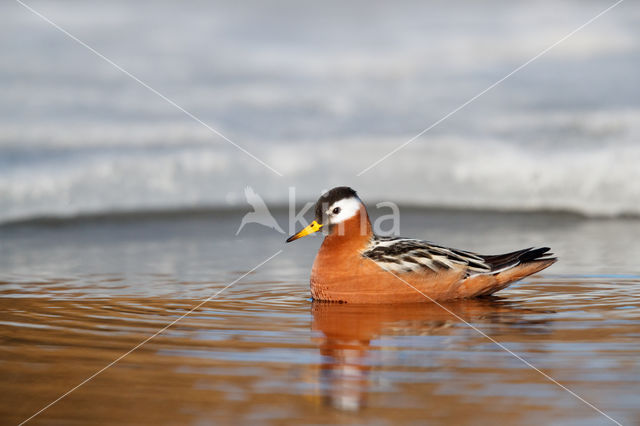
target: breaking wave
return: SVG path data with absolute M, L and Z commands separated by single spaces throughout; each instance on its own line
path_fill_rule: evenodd
M 3 5 L 2 47 L 12 54 L 0 56 L 0 223 L 33 218 L 143 211 L 243 207 L 245 186 L 251 186 L 269 204 L 285 205 L 294 186 L 297 203 L 316 199 L 322 190 L 338 185 L 351 185 L 367 200 L 388 200 L 411 206 L 512 210 L 566 210 L 590 216 L 640 215 L 640 87 L 637 83 L 639 10 L 628 4 L 626 14 L 613 11 L 458 113 L 359 177 L 358 173 L 600 11 L 596 3 L 557 2 L 561 11 L 494 0 L 494 8 L 468 1 L 462 6 L 407 4 L 401 7 L 327 4 L 309 9 L 288 4 L 286 13 L 275 6 L 234 7 L 234 3 L 185 5 L 118 2 L 77 6 L 72 13 L 53 5 L 47 10 L 58 24 L 79 36 L 283 174 L 281 178 L 101 60 L 19 8 Z M 353 22 L 368 21 L 354 33 Z M 13 43 L 29 33 L 28 43 Z M 145 19 L 152 7 L 155 19 Z

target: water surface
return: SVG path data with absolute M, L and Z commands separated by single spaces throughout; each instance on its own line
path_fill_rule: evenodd
M 587 220 L 567 215 L 532 215 L 404 210 L 402 233 L 465 248 L 495 252 L 548 242 L 562 260 L 551 268 L 487 299 L 449 303 L 444 308 L 428 303 L 398 307 L 316 303 L 309 301 L 308 274 L 320 238 L 307 238 L 285 247 L 282 234 L 251 224 L 235 238 L 240 216 L 231 212 L 143 217 L 101 218 L 0 227 L 0 338 L 1 422 L 16 425 L 279 250 L 285 251 L 33 419 L 33 423 L 220 424 L 328 424 L 333 423 L 404 424 L 614 424 L 471 328 L 470 323 L 623 424 L 635 424 L 640 415 L 640 280 L 638 260 L 640 245 L 632 239 L 639 223 L 634 220 Z

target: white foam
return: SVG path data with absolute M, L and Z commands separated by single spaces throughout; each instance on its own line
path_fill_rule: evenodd
M 214 144 L 170 149 L 147 148 L 140 150 L 117 149 L 96 153 L 75 152 L 75 158 L 37 158 L 32 165 L 7 167 L 0 172 L 0 221 L 31 217 L 159 208 L 190 208 L 200 206 L 228 206 L 229 193 L 238 192 L 237 200 L 245 184 L 252 184 L 267 203 L 280 204 L 287 200 L 289 182 L 295 182 L 299 202 L 316 199 L 321 189 L 342 184 L 350 185 L 357 189 L 365 201 L 387 200 L 414 205 L 526 210 L 562 209 L 593 215 L 640 214 L 640 167 L 640 146 L 629 144 L 612 146 L 539 148 L 535 145 L 525 146 L 497 140 L 474 140 L 440 137 L 413 144 L 359 178 L 355 178 L 355 172 L 396 146 L 398 139 L 330 141 L 279 144 L 275 151 L 254 147 L 270 164 L 286 173 L 286 178 L 282 179 L 231 149 Z M 306 157 L 306 153 L 314 153 L 312 166 Z M 291 164 L 305 164 L 305 167 L 287 167 Z
M 347 184 L 358 190 L 364 200 L 388 200 L 415 205 L 527 210 L 566 209 L 590 215 L 640 214 L 640 96 L 637 80 L 640 8 L 625 4 L 625 14 L 614 10 L 359 178 L 356 174 L 599 12 L 601 5 L 559 0 L 552 9 L 536 4 L 513 4 L 498 0 L 482 4 L 469 0 L 452 5 L 419 3 L 378 5 L 324 3 L 309 7 L 255 4 L 238 9 L 233 3 L 180 5 L 169 3 L 153 4 L 154 19 L 147 19 L 150 4 L 125 2 L 79 5 L 71 11 L 51 3 L 42 12 L 284 174 L 280 178 L 149 91 L 15 5 L 0 5 L 6 23 L 0 29 L 0 48 L 9 53 L 0 59 L 0 221 L 45 216 L 62 216 L 130 210 L 227 206 L 243 201 L 242 190 L 249 184 L 269 205 L 287 202 L 288 186 L 296 185 L 299 202 L 316 199 L 323 188 Z M 354 29 L 353 22 L 368 22 Z

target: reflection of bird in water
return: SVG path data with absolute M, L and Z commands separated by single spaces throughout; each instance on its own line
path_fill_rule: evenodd
M 380 341 L 372 349 L 370 341 L 392 336 L 437 336 L 455 335 L 464 321 L 478 323 L 490 323 L 493 327 L 504 328 L 503 335 L 512 332 L 519 334 L 548 332 L 546 323 L 525 318 L 527 314 L 538 314 L 542 312 L 521 308 L 518 303 L 494 297 L 463 300 L 442 304 L 460 318 L 457 318 L 437 304 L 422 303 L 406 304 L 399 310 L 397 305 L 362 305 L 313 302 L 312 309 L 313 319 L 312 330 L 322 332 L 318 344 L 322 360 L 318 378 L 323 400 L 328 405 L 343 411 L 356 411 L 366 405 L 366 397 L 378 380 L 372 376 L 379 369 L 390 373 L 395 367 L 410 368 L 405 363 L 407 359 L 395 359 L 394 354 L 402 356 L 393 345 Z M 432 349 L 426 348 L 427 353 L 442 350 L 442 340 L 438 341 Z M 434 359 L 439 368 L 447 368 L 447 363 Z M 420 362 L 425 361 L 419 353 Z M 432 340 L 421 340 L 422 344 Z
M 256 223 L 273 229 L 281 233 L 285 233 L 278 224 L 275 219 L 271 214 L 263 199 L 248 185 L 245 189 L 245 196 L 247 203 L 253 207 L 254 211 L 246 214 L 242 219 L 241 224 L 236 233 L 237 236 L 247 223 Z

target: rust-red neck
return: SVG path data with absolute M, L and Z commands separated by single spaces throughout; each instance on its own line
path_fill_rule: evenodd
M 373 234 L 371 224 L 364 204 L 353 217 L 339 224 L 333 225 L 329 234 L 325 239 L 325 244 L 334 245 L 347 245 L 364 246 L 369 242 Z

